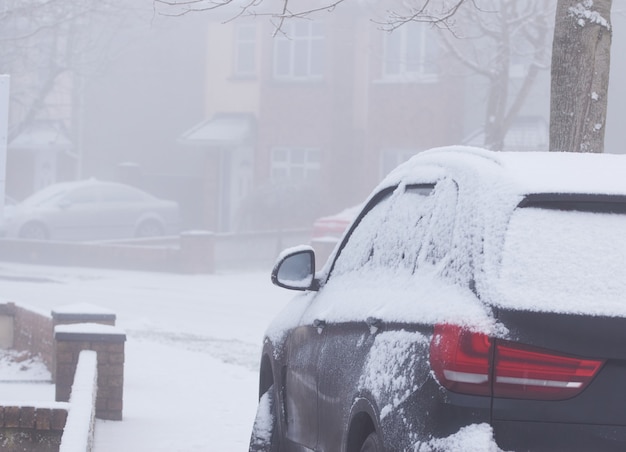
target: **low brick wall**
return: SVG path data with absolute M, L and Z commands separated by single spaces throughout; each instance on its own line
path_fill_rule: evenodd
M 82 452 L 92 450 L 94 418 L 122 420 L 123 398 L 124 352 L 125 333 L 114 327 L 116 315 L 107 310 L 85 303 L 64 306 L 54 310 L 50 316 L 30 310 L 14 303 L 0 304 L 0 316 L 10 324 L 14 337 L 9 341 L 14 349 L 40 355 L 53 374 L 57 370 L 56 387 L 56 402 L 25 404 L 0 404 L 0 452 L 58 452 Z
M 245 268 L 266 268 L 272 265 L 279 252 L 288 247 L 310 242 L 310 230 L 286 230 L 237 233 L 214 233 L 206 231 L 188 231 L 177 237 L 132 240 L 115 242 L 81 243 L 0 239 L 0 260 L 5 261 L 44 265 L 78 266 L 148 271 L 183 273 L 211 273 L 220 269 Z
M 54 452 L 58 451 L 68 414 L 68 404 L 62 403 L 56 403 L 51 405 L 13 406 L 0 406 L 0 449 L 4 452 L 21 452 L 25 451 L 38 452 Z
M 48 369 L 54 369 L 53 322 L 52 317 L 43 313 L 12 303 L 0 304 L 0 315 L 6 318 L 12 318 L 13 337 L 11 348 L 20 351 L 26 351 L 41 358 Z

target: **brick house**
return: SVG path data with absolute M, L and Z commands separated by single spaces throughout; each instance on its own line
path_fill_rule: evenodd
M 463 134 L 463 83 L 440 72 L 438 67 L 442 62 L 434 32 L 424 25 L 408 24 L 390 34 L 382 31 L 359 11 L 339 8 L 314 20 L 294 20 L 286 22 L 277 34 L 268 20 L 241 17 L 233 22 L 209 24 L 207 56 L 206 120 L 181 135 L 181 140 L 206 152 L 206 174 L 214 175 L 204 189 L 212 191 L 213 202 L 207 204 L 207 225 L 222 230 L 308 226 L 316 216 L 330 213 L 360 202 L 388 171 L 417 152 L 435 146 L 458 143 Z M 228 135 L 228 126 L 232 132 L 237 121 L 240 133 Z

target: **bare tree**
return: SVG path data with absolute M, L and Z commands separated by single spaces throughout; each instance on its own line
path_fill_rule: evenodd
M 548 38 L 551 28 L 548 18 L 548 5 L 540 0 L 520 3 L 513 0 L 499 0 L 501 1 L 482 2 L 480 7 L 468 8 L 456 12 L 457 22 L 454 33 L 442 32 L 441 36 L 445 46 L 454 57 L 474 74 L 481 76 L 487 80 L 487 101 L 485 107 L 484 134 L 484 147 L 495 150 L 504 150 L 504 139 L 514 120 L 519 113 L 540 71 L 548 69 L 549 65 Z M 464 39 L 456 39 L 460 30 L 468 30 L 464 35 Z M 513 76 L 516 81 L 515 86 L 511 82 Z
M 610 14 L 612 0 L 579 1 L 573 0 L 559 0 L 557 4 L 553 50 L 551 77 L 550 149 L 554 151 L 595 152 L 603 152 L 606 118 L 610 60 L 611 30 Z
M 60 119 L 68 121 L 72 115 L 71 99 L 66 95 L 64 100 L 54 99 L 54 95 L 61 89 L 70 94 L 78 86 L 77 82 L 89 67 L 93 67 L 97 55 L 93 30 L 97 16 L 109 20 L 119 15 L 120 9 L 112 0 L 104 0 L 96 3 L 77 0 L 6 0 L 0 8 L 0 72 L 12 75 L 11 106 L 11 120 L 8 138 L 9 143 L 36 119 Z

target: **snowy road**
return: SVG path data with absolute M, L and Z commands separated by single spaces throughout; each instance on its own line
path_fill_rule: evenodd
M 90 303 L 109 309 L 117 314 L 117 325 L 127 332 L 124 396 L 124 418 L 123 422 L 97 421 L 95 452 L 156 451 L 247 451 L 249 435 L 256 407 L 257 385 L 257 365 L 263 332 L 271 319 L 294 294 L 270 285 L 269 271 L 207 275 L 184 275 L 54 267 L 45 267 L 0 263 L 0 301 L 13 301 L 48 311 L 67 304 Z

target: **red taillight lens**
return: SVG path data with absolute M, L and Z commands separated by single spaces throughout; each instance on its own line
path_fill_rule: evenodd
M 553 400 L 570 398 L 581 392 L 591 381 L 605 361 L 576 358 L 555 354 L 548 351 L 533 348 L 505 341 L 496 341 L 495 368 L 496 372 L 493 390 L 494 395 L 499 397 L 545 399 Z
M 492 395 L 497 397 L 554 400 L 566 399 L 577 395 L 590 383 L 604 363 L 603 360 L 584 359 L 560 355 L 549 351 L 507 341 L 494 340 L 481 333 L 473 333 L 456 325 L 436 325 L 430 348 L 431 367 L 441 385 L 454 392 L 478 395 Z
M 452 391 L 480 395 L 491 395 L 490 365 L 492 350 L 492 342 L 490 338 L 483 334 L 471 332 L 456 325 L 442 324 L 435 326 L 434 334 L 431 341 L 430 352 L 431 367 L 441 385 Z

